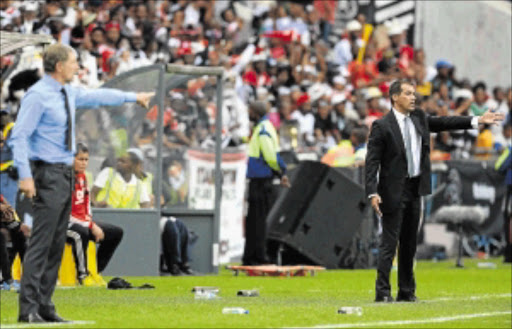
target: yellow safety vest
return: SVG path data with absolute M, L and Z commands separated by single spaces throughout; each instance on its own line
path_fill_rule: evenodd
M 136 209 L 140 209 L 140 202 L 139 202 L 141 193 L 142 185 L 141 181 L 138 178 L 135 186 L 129 185 L 118 175 L 116 175 L 116 171 L 112 168 L 108 168 L 109 174 L 107 181 L 103 189 L 98 194 L 96 201 L 100 202 L 102 201 L 106 201 L 108 205 L 113 208 Z
M 146 173 L 146 177 L 142 180 L 141 180 L 142 182 L 145 186 L 149 196 L 151 196 L 153 193 L 152 188 L 153 174 L 151 173 Z
M 12 123 L 8 123 L 4 128 L 2 132 L 4 143 L 6 143 L 7 137 L 14 126 L 14 122 L 10 122 Z M 13 165 L 13 160 L 11 159 L 8 160 L 0 163 L 0 172 L 6 170 Z

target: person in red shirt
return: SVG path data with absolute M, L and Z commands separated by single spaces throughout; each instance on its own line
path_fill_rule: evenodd
M 86 144 L 78 143 L 74 163 L 75 177 L 70 220 L 67 232 L 67 242 L 71 244 L 76 263 L 78 279 L 81 285 L 88 275 L 87 264 L 87 250 L 90 240 L 100 244 L 97 253 L 97 263 L 98 273 L 101 273 L 106 267 L 113 255 L 123 236 L 123 229 L 117 226 L 93 221 L 90 206 L 90 195 L 87 183 L 86 170 L 89 159 L 89 152 Z

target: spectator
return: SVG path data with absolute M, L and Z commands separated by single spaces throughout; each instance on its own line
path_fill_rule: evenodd
M 335 22 L 335 16 L 337 4 L 336 0 L 314 0 L 314 7 L 321 21 L 322 29 L 322 37 L 325 42 L 328 42 L 329 35 L 331 34 L 332 28 Z
M 348 139 L 350 135 L 349 131 L 350 131 L 352 124 L 353 118 L 350 118 L 347 112 L 345 104 L 347 100 L 343 94 L 339 94 L 332 97 L 331 102 L 334 108 L 334 122 L 335 126 L 334 135 L 338 144 L 342 139 Z
M 473 86 L 473 90 L 474 100 L 470 107 L 470 114 L 474 116 L 480 116 L 484 113 L 489 109 L 487 102 L 488 97 L 486 93 L 486 84 L 482 82 L 478 82 Z
M 136 67 L 128 49 L 122 48 L 118 51 L 119 62 L 117 63 L 116 74 L 117 75 L 118 75 L 131 70 L 135 68 Z
M 100 244 L 96 254 L 98 274 L 104 271 L 109 262 L 122 239 L 123 235 L 123 229 L 117 226 L 92 220 L 92 213 L 90 207 L 89 191 L 85 172 L 87 168 L 89 159 L 89 152 L 87 147 L 83 144 L 79 143 L 77 146 L 77 151 L 74 162 L 75 178 L 75 184 L 72 197 L 72 209 L 67 232 L 67 242 L 71 243 L 77 270 L 77 278 L 80 284 L 87 286 L 93 286 L 97 285 L 106 286 L 106 284 L 100 276 L 96 277 L 91 276 L 88 271 L 87 259 L 87 252 L 90 240 Z
M 434 97 L 437 97 L 437 105 L 441 110 L 440 116 L 441 115 L 447 115 L 448 111 L 448 109 L 452 109 L 454 106 L 453 102 L 450 97 L 449 93 L 449 89 L 447 83 L 442 81 L 439 87 L 439 91 L 436 93 Z
M 352 20 L 347 24 L 346 29 L 346 33 L 342 39 L 336 44 L 333 51 L 334 53 L 334 58 L 333 62 L 341 68 L 345 67 L 346 68 L 350 62 L 354 59 L 354 54 L 357 55 L 356 51 L 360 46 L 362 42 L 361 37 L 362 29 L 362 25 L 356 20 Z
M 364 126 L 355 128 L 351 131 L 350 139 L 354 148 L 354 153 L 355 159 L 354 166 L 358 167 L 360 166 L 364 166 L 366 157 L 367 149 L 368 133 L 368 129 Z
M 512 100 L 512 88 L 509 87 L 506 91 L 499 87 L 495 87 L 493 90 L 494 99 L 489 99 L 488 102 L 489 108 L 493 109 L 497 112 L 506 115 L 512 110 L 510 103 Z M 504 138 L 503 127 L 502 125 L 491 125 L 491 131 L 494 138 L 495 144 L 495 149 L 499 150 L 505 147 L 507 140 Z
M 34 25 L 36 22 L 36 17 L 39 10 L 39 3 L 35 1 L 26 1 L 23 6 L 22 22 L 22 26 L 20 28 L 20 32 L 25 34 L 29 34 L 33 32 Z
M 144 172 L 144 154 L 140 149 L 136 148 L 131 148 L 126 151 L 136 159 L 136 163 L 134 171 L 135 176 L 143 183 L 150 197 L 151 201 L 150 200 L 151 206 L 155 205 L 153 190 L 153 174 L 149 172 Z
M 476 139 L 474 150 L 475 158 L 481 160 L 489 160 L 492 155 L 494 141 L 493 136 L 490 129 L 490 126 L 486 125 L 480 127 L 480 131 Z
M 449 97 L 452 98 L 453 88 L 455 84 L 454 79 L 450 76 L 450 71 L 454 69 L 454 67 L 451 63 L 446 60 L 440 59 L 436 63 L 437 74 L 432 81 L 432 88 L 434 92 L 439 90 L 441 82 L 445 82 L 448 88 L 449 93 Z
M 314 132 L 315 116 L 311 113 L 312 109 L 310 98 L 308 94 L 304 92 L 299 98 L 296 103 L 298 108 L 291 114 L 291 118 L 298 122 L 299 132 L 299 138 L 301 145 L 310 146 L 314 145 L 315 141 Z
M 171 159 L 170 165 L 165 165 L 166 170 L 163 174 L 162 186 L 163 190 L 162 192 L 164 199 L 164 203 L 166 207 L 186 206 L 188 191 L 188 183 L 186 180 L 186 176 L 185 169 L 181 161 L 177 159 Z
M 409 45 L 405 43 L 405 34 L 406 30 L 398 20 L 392 20 L 388 26 L 388 35 L 390 39 L 391 43 L 390 48 L 396 61 L 398 68 L 407 76 L 411 76 L 415 73 L 410 71 L 412 67 L 411 63 L 414 57 L 414 52 L 413 48 Z
M 314 127 L 315 135 L 317 142 L 322 150 L 327 151 L 331 147 L 336 145 L 336 141 L 334 137 L 334 133 L 335 127 L 331 114 L 331 109 L 329 104 L 323 100 L 318 101 L 318 110 L 315 116 L 315 120 Z
M 419 86 L 434 79 L 437 73 L 435 68 L 430 66 L 426 66 L 426 58 L 424 49 L 419 48 L 414 50 L 414 55 L 413 62 L 410 64 L 414 71 L 414 79 Z
M 89 49 L 87 49 L 90 43 L 89 39 L 86 43 L 85 38 L 86 38 L 84 29 L 80 26 L 76 26 L 71 30 L 70 37 L 70 45 L 74 48 L 77 53 L 80 65 L 80 69 L 78 75 L 79 80 L 80 84 L 95 87 L 99 86 L 98 76 L 97 57 L 93 56 Z M 102 38 L 102 32 L 98 30 L 99 35 L 95 38 Z

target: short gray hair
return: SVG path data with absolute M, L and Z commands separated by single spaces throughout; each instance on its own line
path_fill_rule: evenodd
M 262 117 L 266 115 L 267 113 L 267 106 L 265 102 L 261 101 L 254 101 L 250 103 L 250 108 L 259 116 L 257 117 Z
M 56 43 L 48 46 L 43 55 L 43 65 L 45 73 L 51 73 L 55 72 L 57 62 L 63 62 L 67 61 L 71 52 L 76 52 L 73 48 L 67 45 Z

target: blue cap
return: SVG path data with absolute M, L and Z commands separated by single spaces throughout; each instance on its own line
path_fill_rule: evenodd
M 453 66 L 450 62 L 444 59 L 441 59 L 436 62 L 436 69 L 445 68 L 452 68 Z

